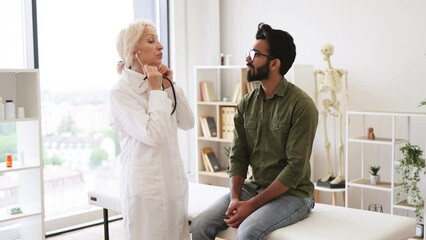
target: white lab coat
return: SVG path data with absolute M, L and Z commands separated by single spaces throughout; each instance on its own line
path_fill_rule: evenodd
M 185 130 L 191 129 L 194 125 L 194 115 L 181 88 L 175 85 L 177 104 L 176 112 L 171 116 L 173 94 L 171 88 L 164 90 L 147 90 L 147 80 L 143 80 L 144 75 L 129 69 L 124 69 L 120 80 L 111 91 L 111 125 L 119 132 L 121 151 L 121 171 L 120 184 L 122 200 L 122 210 L 124 222 L 124 240 L 184 240 L 189 239 L 188 212 L 188 185 L 183 163 L 181 159 L 178 145 L 177 132 L 178 127 Z

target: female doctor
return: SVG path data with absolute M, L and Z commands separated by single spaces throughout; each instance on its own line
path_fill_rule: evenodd
M 175 239 L 184 240 L 189 239 L 189 231 L 187 215 L 188 193 L 188 185 L 186 175 L 180 155 L 177 136 L 177 127 L 186 130 L 191 129 L 194 125 L 194 115 L 181 88 L 173 83 L 172 71 L 161 63 L 163 47 L 158 39 L 155 26 L 149 20 L 137 20 L 121 31 L 118 37 L 117 44 L 118 53 L 122 61 L 118 64 L 118 71 L 122 76 L 111 92 L 111 112 L 112 116 L 111 125 L 119 134 L 121 150 L 121 174 L 120 181 L 124 230 L 124 240 L 166 240 Z

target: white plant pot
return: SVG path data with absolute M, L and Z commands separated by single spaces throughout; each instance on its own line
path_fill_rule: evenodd
M 371 175 L 370 178 L 370 183 L 373 185 L 377 185 L 380 181 L 380 175 L 376 175 L 376 176 Z
M 417 202 L 419 203 L 414 203 L 413 199 L 411 195 L 408 195 L 407 198 L 407 204 L 412 205 L 410 206 L 415 206 L 422 205 L 423 203 L 423 201 Z

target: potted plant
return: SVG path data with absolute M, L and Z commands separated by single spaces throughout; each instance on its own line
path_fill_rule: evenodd
M 418 185 L 421 179 L 421 175 L 426 173 L 425 165 L 425 161 L 421 157 L 423 153 L 419 146 L 408 143 L 400 149 L 403 154 L 403 158 L 400 163 L 396 168 L 397 173 L 401 174 L 401 190 L 397 194 L 397 200 L 399 200 L 402 193 L 407 194 L 407 203 L 411 205 L 415 206 L 415 212 L 417 217 L 422 221 L 422 208 L 423 200 Z
M 418 107 L 425 106 L 426 106 L 426 100 L 422 101 L 421 101 Z
M 378 173 L 381 168 L 381 166 L 379 165 L 374 165 L 370 166 L 370 168 L 369 173 L 371 174 L 370 179 L 370 183 L 373 185 L 377 185 L 380 181 L 380 175 L 378 175 Z

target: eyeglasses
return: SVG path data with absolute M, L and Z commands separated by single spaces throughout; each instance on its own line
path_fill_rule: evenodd
M 259 52 L 260 51 L 252 49 L 247 52 L 247 57 L 249 57 L 251 62 L 252 61 L 253 61 L 256 55 L 259 55 L 267 57 L 268 59 L 272 59 L 274 58 L 270 56 Z

